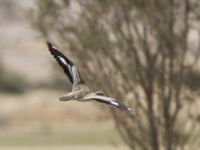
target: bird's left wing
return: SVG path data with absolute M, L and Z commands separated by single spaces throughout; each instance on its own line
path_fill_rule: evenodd
M 132 111 L 131 108 L 128 107 L 122 103 L 110 97 L 103 96 L 97 95 L 88 95 L 87 97 L 86 95 L 84 99 L 93 99 L 99 102 L 104 103 L 110 105 L 115 108 L 117 108 L 128 111 Z
M 65 73 L 68 77 L 73 86 L 77 85 L 81 83 L 84 83 L 83 79 L 82 79 L 77 67 L 76 67 L 72 61 L 61 53 L 58 49 L 59 48 L 57 48 L 49 42 L 47 42 L 48 47 L 50 52 L 54 57 L 57 61 L 60 66 L 61 66 Z

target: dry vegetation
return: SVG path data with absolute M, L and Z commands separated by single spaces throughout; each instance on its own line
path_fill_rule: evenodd
M 22 95 L 10 95 L 0 94 L 0 100 L 1 98 L 0 104 L 2 108 L 0 111 L 0 146 L 21 146 L 54 145 L 119 145 L 123 144 L 119 137 L 114 128 L 113 122 L 108 118 L 106 120 L 105 116 L 102 116 L 100 109 L 92 103 L 84 103 L 81 105 L 77 102 L 61 103 L 56 97 L 62 93 L 57 92 L 41 90 L 42 91 L 32 91 Z
M 84 146 L 86 147 L 80 146 L 66 146 L 68 147 L 64 146 L 53 146 L 49 147 L 43 146 L 29 147 L 25 146 L 23 147 L 18 147 L 20 148 L 14 147 L 1 147 L 0 149 L 3 150 L 84 150 L 82 149 L 87 150 L 128 150 L 128 148 L 126 147 L 118 147 L 102 146 Z
M 61 48 L 71 48 L 71 52 L 80 68 L 86 80 L 90 82 L 93 87 L 101 87 L 109 94 L 123 100 L 132 107 L 137 106 L 140 123 L 118 111 L 111 111 L 117 126 L 126 143 L 133 149 L 138 146 L 142 149 L 158 149 L 158 145 L 163 146 L 167 149 L 171 149 L 168 145 L 178 144 L 179 148 L 192 150 L 200 144 L 199 123 L 200 117 L 198 96 L 199 82 L 198 61 L 199 51 L 196 25 L 191 22 L 190 17 L 198 24 L 194 14 L 198 14 L 198 1 L 177 0 L 178 5 L 169 2 L 167 6 L 162 4 L 162 1 L 155 6 L 152 0 L 147 4 L 135 0 L 133 5 L 129 5 L 128 0 L 111 3 L 107 1 L 106 5 L 100 0 L 90 4 L 87 0 L 81 5 L 84 11 L 81 20 L 77 21 L 75 16 L 68 13 L 58 12 L 61 10 L 73 12 L 69 6 L 68 0 L 59 0 L 66 3 L 62 7 L 52 0 L 37 1 L 40 11 L 36 19 L 41 23 L 37 27 L 45 37 L 59 42 Z M 91 103 L 80 104 L 75 102 L 63 103 L 58 101 L 58 97 L 64 93 L 51 91 L 53 87 L 65 89 L 65 84 L 61 84 L 65 78 L 62 72 L 54 73 L 49 61 L 51 57 L 46 50 L 45 42 L 37 32 L 32 30 L 23 9 L 32 6 L 29 2 L 20 0 L 16 1 L 10 0 L 2 0 L 0 7 L 2 29 L 0 33 L 5 36 L 0 37 L 1 57 L 6 67 L 13 71 L 8 75 L 4 73 L 4 79 L 0 77 L 7 85 L 16 84 L 18 89 L 27 89 L 26 85 L 21 84 L 21 77 L 15 78 L 15 71 L 25 76 L 27 80 L 34 84 L 35 90 L 27 91 L 21 95 L 12 95 L 0 92 L 0 149 L 4 150 L 29 149 L 51 149 L 68 149 L 72 150 L 87 149 L 98 150 L 102 149 L 107 150 L 115 149 L 106 145 L 116 145 L 116 149 L 124 149 L 128 147 L 117 147 L 124 144 L 114 128 L 114 124 L 105 108 Z M 195 63 L 181 70 L 184 65 L 180 60 L 184 59 L 187 65 L 189 59 L 194 60 L 192 56 L 195 56 Z M 178 116 L 175 125 L 168 123 L 173 117 L 171 109 L 175 110 L 175 119 L 177 112 Z M 49 77 L 56 75 L 55 82 L 47 84 Z M 131 6 L 135 6 L 139 15 L 133 16 Z M 177 19 L 168 16 L 169 12 L 174 13 Z M 73 26 L 61 17 L 70 19 Z M 172 10 L 177 6 L 181 9 L 177 12 Z M 139 31 L 135 19 L 141 24 Z M 129 24 L 131 34 L 126 34 Z M 172 25 L 180 32 L 173 32 Z M 173 101 L 171 107 L 167 107 L 169 101 Z M 171 48 L 178 53 L 172 55 Z M 154 52 L 156 45 L 158 54 Z M 187 2 L 193 4 L 190 8 Z M 59 24 L 54 24 L 57 18 Z M 197 120 L 195 124 L 190 120 Z M 32 10 L 35 16 L 36 9 Z M 155 103 L 152 105 L 152 96 Z M 154 38 L 152 42 L 148 37 Z M 68 18 L 63 14 L 69 14 Z M 190 52 L 185 55 L 184 51 Z M 159 58 L 155 64 L 156 57 Z M 180 106 L 180 102 L 185 105 Z M 159 52 L 160 48 L 164 51 Z M 55 39 L 51 37 L 60 37 Z
M 197 67 L 200 54 L 199 13 L 200 4 L 198 0 L 171 0 L 167 1 L 153 0 L 148 1 L 142 0 L 104 0 L 106 1 L 98 0 L 93 1 L 87 0 L 78 0 L 74 1 L 66 0 L 55 1 L 46 0 L 44 1 L 37 1 L 38 11 L 34 16 L 33 22 L 36 28 L 40 31 L 44 38 L 61 44 L 60 48 L 66 48 L 77 57 L 77 62 L 84 77 L 93 87 L 100 87 L 106 91 L 106 93 L 123 101 L 132 107 L 137 109 L 137 116 L 132 116 L 116 111 L 111 111 L 119 132 L 128 146 L 133 150 L 137 149 L 142 150 L 159 150 L 163 148 L 167 150 L 184 149 L 191 146 L 190 141 L 191 137 L 196 130 L 194 131 L 193 125 L 188 126 L 188 123 L 198 125 L 197 119 L 199 114 L 191 114 L 188 108 L 194 108 L 194 102 L 197 98 L 194 88 L 199 89 L 198 84 L 200 76 Z M 195 33 L 196 38 L 191 38 L 192 33 Z M 184 130 L 190 128 L 190 131 Z
M 52 90 L 52 88 L 67 89 L 67 82 L 65 77 L 61 71 L 59 74 L 59 80 L 61 79 L 61 82 L 50 78 L 55 75 L 49 61 L 51 57 L 47 51 L 46 44 L 30 26 L 29 20 L 27 20 L 27 13 L 23 13 L 32 6 L 30 1 L 24 1 L 2 0 L 0 7 L 0 19 L 1 28 L 0 32 L 3 37 L 0 37 L 0 54 L 1 58 L 0 62 L 2 66 L 0 68 L 0 103 L 1 107 L 0 112 L 0 149 L 5 150 L 30 149 L 41 150 L 48 149 L 62 149 L 72 149 L 76 150 L 83 149 L 106 149 L 110 150 L 114 149 L 112 145 L 121 145 L 122 143 L 114 127 L 113 122 L 100 111 L 99 106 L 92 103 L 85 103 L 81 105 L 75 102 L 63 103 L 58 100 L 59 96 L 65 93 Z M 23 85 L 24 79 L 28 82 L 28 85 Z M 16 94 L 12 91 L 13 87 L 16 93 L 25 92 L 20 94 Z M 62 81 L 66 80 L 66 84 Z

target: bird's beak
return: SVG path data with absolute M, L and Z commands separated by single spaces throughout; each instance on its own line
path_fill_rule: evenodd
M 62 101 L 68 101 L 72 99 L 73 98 L 68 95 L 64 95 L 60 97 L 59 100 Z

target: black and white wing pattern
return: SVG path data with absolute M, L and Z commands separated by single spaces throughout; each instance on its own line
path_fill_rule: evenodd
M 84 83 L 84 81 L 82 79 L 77 67 L 74 65 L 72 61 L 65 56 L 53 45 L 49 42 L 47 42 L 48 48 L 50 52 L 54 57 L 60 66 L 61 66 L 65 73 L 68 77 L 70 81 L 73 86 L 76 85 L 81 84 L 79 83 Z
M 104 103 L 110 105 L 115 108 L 117 108 L 128 111 L 132 111 L 131 108 L 128 107 L 122 103 L 110 97 L 103 96 L 97 95 L 88 95 L 87 97 L 86 95 L 84 99 L 89 99 L 87 100 L 92 99 L 93 99 L 99 102 Z

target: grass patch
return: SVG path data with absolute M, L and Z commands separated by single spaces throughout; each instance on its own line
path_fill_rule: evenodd
M 18 133 L 12 134 L 12 133 L 0 135 L 0 146 L 30 146 L 57 145 L 70 145 L 68 146 L 83 145 L 122 145 L 123 143 L 121 139 L 116 130 L 109 127 L 108 128 L 105 126 L 101 128 L 97 128 L 101 125 L 96 125 L 90 126 L 92 125 L 82 124 L 77 125 L 66 125 L 66 129 L 50 131 L 46 130 L 47 131 L 38 129 L 38 131 L 35 131 L 31 133 L 24 133 L 22 134 Z

